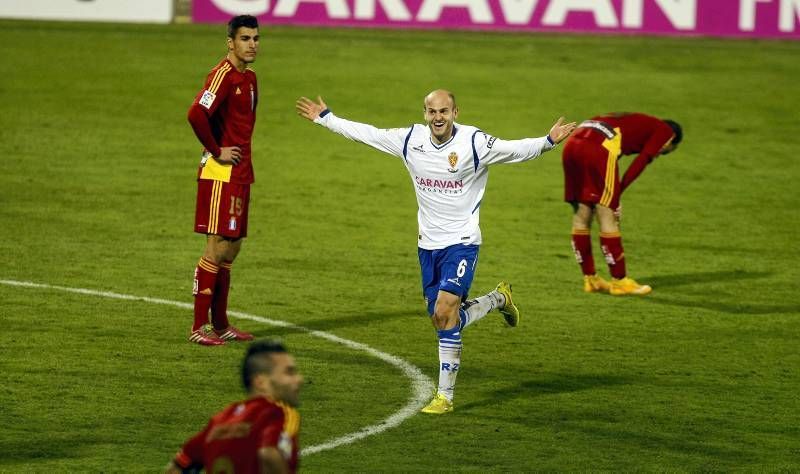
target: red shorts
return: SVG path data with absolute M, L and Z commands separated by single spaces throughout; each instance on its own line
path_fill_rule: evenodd
M 195 220 L 195 232 L 205 234 L 213 234 L 235 239 L 246 237 L 247 233 L 250 188 L 250 184 L 243 184 L 227 183 L 222 181 L 203 179 L 198 179 L 198 185 Z
M 619 133 L 613 139 L 603 137 L 599 140 L 595 137 L 589 138 L 571 137 L 564 146 L 562 159 L 565 181 L 565 201 L 574 203 L 597 204 L 613 209 L 619 208 L 620 190 L 620 181 L 617 167 L 617 163 L 621 150 L 621 137 Z

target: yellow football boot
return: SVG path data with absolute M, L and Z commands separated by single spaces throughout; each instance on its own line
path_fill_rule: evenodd
M 437 392 L 431 402 L 421 410 L 422 413 L 435 414 L 443 414 L 451 412 L 454 410 L 453 402 L 449 400 L 442 394 Z
M 616 296 L 625 295 L 645 295 L 651 292 L 652 288 L 647 285 L 641 285 L 631 278 L 628 277 L 620 279 L 611 279 L 609 293 Z
M 496 286 L 496 291 L 503 295 L 505 298 L 505 305 L 499 309 L 505 320 L 510 327 L 515 327 L 519 324 L 520 314 L 518 309 L 512 300 L 512 288 L 510 284 L 506 282 L 501 282 Z
M 583 279 L 584 283 L 583 287 L 584 291 L 589 293 L 594 292 L 601 292 L 605 293 L 609 292 L 610 288 L 610 284 L 605 280 L 601 277 L 597 275 L 584 275 Z

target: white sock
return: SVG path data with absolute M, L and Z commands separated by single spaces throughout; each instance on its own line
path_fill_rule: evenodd
M 493 310 L 504 306 L 505 302 L 505 297 L 497 291 L 493 291 L 485 295 L 469 301 L 465 305 L 464 312 L 466 316 L 462 329 L 464 329 L 473 323 L 481 319 Z
M 461 335 L 458 326 L 448 330 L 442 330 L 438 331 L 439 342 L 438 346 L 439 350 L 439 373 L 438 392 L 445 396 L 448 400 L 453 401 L 454 389 L 458 372 L 460 368 L 460 359 L 462 347 Z

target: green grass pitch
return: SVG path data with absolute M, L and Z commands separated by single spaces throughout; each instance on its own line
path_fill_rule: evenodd
M 520 327 L 510 331 L 495 314 L 466 331 L 455 413 L 445 417 L 413 416 L 397 427 L 344 446 L 304 456 L 301 467 L 308 472 L 445 471 L 800 471 L 800 278 L 797 234 L 800 43 L 769 41 L 266 28 L 256 69 L 262 91 L 254 147 L 257 182 L 253 189 L 250 234 L 233 271 L 230 308 L 363 343 L 416 365 L 431 379 L 436 378 L 436 339 L 422 308 L 416 252 L 416 205 L 408 175 L 397 160 L 332 134 L 295 116 L 295 98 L 320 94 L 339 115 L 387 128 L 422 121 L 422 96 L 441 86 L 456 92 L 463 122 L 504 138 L 541 136 L 560 114 L 577 121 L 605 111 L 641 111 L 681 121 L 686 137 L 678 151 L 655 162 L 624 196 L 623 233 L 630 275 L 655 287 L 649 297 L 620 299 L 583 293 L 569 243 L 570 209 L 563 201 L 559 150 L 527 164 L 493 168 L 482 208 L 483 247 L 472 294 L 484 293 L 502 279 L 511 281 L 524 316 Z M 184 115 L 208 71 L 225 52 L 223 26 L 131 26 L 0 21 L 0 133 L 0 278 L 190 302 L 191 276 L 204 241 L 192 232 L 198 146 Z M 242 395 L 236 375 L 243 345 L 204 349 L 186 342 L 191 316 L 185 308 L 0 284 L 0 471 L 158 471 L 211 414 Z M 282 337 L 297 356 L 304 375 L 302 445 L 311 447 L 380 422 L 412 398 L 412 384 L 398 369 L 367 354 L 299 331 L 241 319 L 233 322 L 259 336 Z

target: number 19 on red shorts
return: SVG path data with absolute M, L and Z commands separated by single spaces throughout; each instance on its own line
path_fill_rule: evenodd
M 250 184 L 243 184 L 229 183 L 215 180 L 199 179 L 198 184 L 195 219 L 195 232 L 205 234 L 213 234 L 236 239 L 246 237 L 249 205 Z

